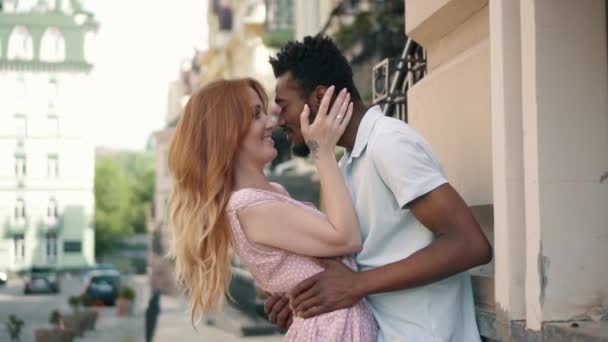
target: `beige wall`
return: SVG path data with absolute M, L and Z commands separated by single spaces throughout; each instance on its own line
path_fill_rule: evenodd
M 449 179 L 470 205 L 492 204 L 494 213 L 496 326 L 501 339 L 509 340 L 511 321 L 525 319 L 527 329 L 541 330 L 543 322 L 600 318 L 608 313 L 608 275 L 605 264 L 608 259 L 608 182 L 599 180 L 608 170 L 608 65 L 606 27 L 606 2 L 602 0 L 569 1 L 562 0 L 407 0 L 406 5 L 406 33 L 427 48 L 429 75 L 408 93 L 409 122 L 429 139 L 446 169 Z
M 524 156 L 526 211 L 526 266 L 526 292 L 528 325 L 539 330 L 543 321 L 566 320 L 587 316 L 592 318 L 608 312 L 608 274 L 605 263 L 608 258 L 608 209 L 608 184 L 598 182 L 608 167 L 608 115 L 607 98 L 608 90 L 606 42 L 606 5 L 604 0 L 571 1 L 525 0 L 521 7 Z
M 429 63 L 429 74 L 408 92 L 408 109 L 409 123 L 423 134 L 430 142 L 443 165 L 450 181 L 470 205 L 483 205 L 492 203 L 491 132 L 490 97 L 490 57 L 488 17 L 488 8 L 487 3 L 476 1 L 407 1 L 407 34 L 427 48 L 427 56 Z M 461 18 L 461 22 L 454 22 L 455 18 Z

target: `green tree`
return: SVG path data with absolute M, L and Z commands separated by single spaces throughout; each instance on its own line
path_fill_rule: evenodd
M 99 255 L 103 254 L 111 249 L 113 243 L 118 239 L 132 234 L 132 227 L 128 225 L 126 220 L 130 201 L 130 196 L 127 179 L 119 164 L 111 157 L 102 157 L 96 161 L 95 178 L 95 227 L 96 233 L 95 244 L 96 254 Z
M 146 225 L 147 213 L 154 195 L 155 174 L 154 165 L 154 154 L 147 152 L 135 152 L 123 154 L 121 162 L 129 184 L 130 192 L 130 208 L 128 214 L 129 223 L 135 233 L 146 233 Z
M 95 216 L 96 236 L 96 255 L 101 255 L 111 250 L 113 244 L 118 240 L 132 235 L 136 233 L 146 233 L 147 213 L 154 196 L 154 185 L 155 181 L 154 166 L 154 155 L 149 152 L 123 152 L 98 158 L 96 165 L 95 188 L 96 210 Z

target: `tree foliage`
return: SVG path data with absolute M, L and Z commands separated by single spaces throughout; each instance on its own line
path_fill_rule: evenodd
M 149 152 L 126 152 L 102 156 L 97 159 L 95 173 L 95 206 L 96 254 L 101 255 L 111 250 L 113 245 L 120 239 L 139 233 L 146 233 L 146 215 L 154 194 L 154 156 Z

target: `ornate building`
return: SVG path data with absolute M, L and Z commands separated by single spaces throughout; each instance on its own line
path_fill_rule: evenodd
M 94 200 L 94 152 L 92 144 L 84 139 L 83 128 L 86 121 L 86 102 L 76 100 L 86 96 L 87 76 L 92 67 L 87 51 L 97 25 L 91 13 L 85 11 L 78 1 L 59 0 L 37 1 L 0 1 L 0 106 L 0 268 L 17 271 L 36 265 L 52 265 L 61 269 L 81 268 L 94 262 L 94 233 L 93 222 Z

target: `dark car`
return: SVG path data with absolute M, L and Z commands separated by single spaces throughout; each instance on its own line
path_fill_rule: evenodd
M 111 264 L 96 264 L 94 265 L 89 267 L 84 270 L 80 274 L 82 281 L 85 281 L 90 273 L 96 271 L 114 271 L 119 272 L 119 271 L 115 265 Z
M 114 305 L 119 293 L 121 285 L 121 276 L 119 272 L 114 270 L 98 270 L 89 272 L 84 281 L 84 288 L 83 292 L 88 296 L 93 303 L 97 303 L 101 302 L 105 305 Z
M 32 267 L 26 274 L 24 278 L 24 294 L 35 293 L 60 293 L 60 278 L 57 270 L 51 267 Z

